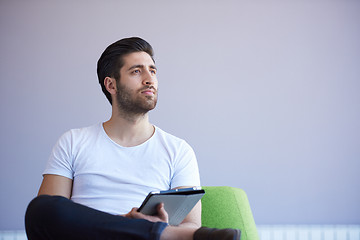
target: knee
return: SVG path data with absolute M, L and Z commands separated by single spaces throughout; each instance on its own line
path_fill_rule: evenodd
M 62 207 L 64 201 L 68 201 L 68 199 L 64 197 L 60 196 L 40 195 L 32 200 L 29 204 L 27 209 L 27 213 L 40 212 L 49 211 L 49 210 L 61 208 L 61 205 Z
M 29 204 L 26 211 L 25 216 L 25 225 L 32 223 L 44 221 L 50 217 L 50 218 L 54 217 L 58 213 L 62 211 L 64 201 L 70 201 L 66 198 L 61 196 L 56 196 L 42 195 L 33 199 Z

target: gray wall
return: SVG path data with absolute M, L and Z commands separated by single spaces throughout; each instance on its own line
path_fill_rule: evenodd
M 248 194 L 257 224 L 360 224 L 360 77 L 360 2 L 347 0 L 329 1 L 114 1 L 20 1 L 2 0 L 0 4 L 0 57 L 1 101 L 0 230 L 23 228 L 23 217 L 27 204 L 36 194 L 42 178 L 41 174 L 53 145 L 59 136 L 67 129 L 91 125 L 109 119 L 111 110 L 97 83 L 96 61 L 107 45 L 122 37 L 141 36 L 154 46 L 159 70 L 160 92 L 158 108 L 151 113 L 151 121 L 165 130 L 187 140 L 196 151 L 201 172 L 203 185 L 225 185 L 243 188 Z

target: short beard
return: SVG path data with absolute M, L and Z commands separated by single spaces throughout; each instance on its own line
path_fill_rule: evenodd
M 149 111 L 155 108 L 157 103 L 157 90 L 151 87 L 146 87 L 140 90 L 139 92 L 143 91 L 149 88 L 151 88 L 155 91 L 155 95 L 153 96 L 145 96 L 146 99 L 141 98 L 141 96 L 135 96 L 139 93 L 128 89 L 127 87 L 122 85 L 117 80 L 117 91 L 116 98 L 118 106 L 120 112 L 128 116 L 143 115 L 144 115 Z

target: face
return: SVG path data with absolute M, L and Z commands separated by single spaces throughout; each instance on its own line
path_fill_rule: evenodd
M 120 71 L 120 79 L 117 83 L 117 91 L 116 98 L 119 109 L 123 112 L 131 114 L 144 114 L 155 108 L 157 101 L 157 95 L 158 83 L 156 75 L 156 67 L 150 55 L 144 52 L 134 52 L 123 57 L 124 64 Z

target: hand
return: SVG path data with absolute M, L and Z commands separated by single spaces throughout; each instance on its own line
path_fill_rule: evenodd
M 153 222 L 159 222 L 159 221 L 168 223 L 168 215 L 166 211 L 165 210 L 163 202 L 157 205 L 157 215 L 153 215 L 153 216 L 142 214 L 143 213 L 136 211 L 139 209 L 134 207 L 130 212 L 124 215 L 124 216 L 128 218 L 139 219 L 144 219 Z

